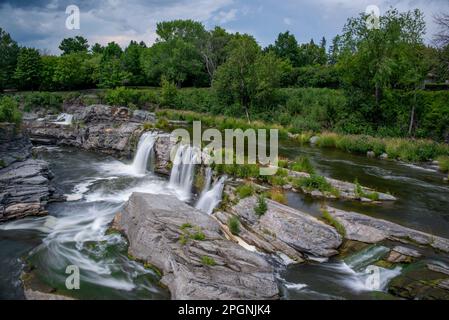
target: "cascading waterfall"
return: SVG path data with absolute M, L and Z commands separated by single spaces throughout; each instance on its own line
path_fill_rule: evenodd
M 200 164 L 200 153 L 198 149 L 189 145 L 180 145 L 177 150 L 173 163 L 173 167 L 171 173 L 170 180 L 170 184 L 172 187 L 179 188 L 185 198 L 190 198 L 191 190 L 193 183 L 195 164 Z
M 145 132 L 141 137 L 138 144 L 138 148 L 132 164 L 133 171 L 137 174 L 145 174 L 147 169 L 148 161 L 151 151 L 152 150 L 156 140 L 156 134 L 151 132 Z
M 63 114 L 60 114 L 54 122 L 54 123 L 62 125 L 71 125 L 72 123 L 73 115 L 65 113 L 61 113 Z
M 227 177 L 223 176 L 219 180 L 215 182 L 211 189 L 203 193 L 196 205 L 197 209 L 208 214 L 211 214 L 215 208 L 221 201 L 224 185 L 226 178 Z
M 205 183 L 204 187 L 202 191 L 201 196 L 203 196 L 210 188 L 212 180 L 212 173 L 213 173 L 211 168 L 209 167 L 207 167 L 205 177 L 206 175 Z

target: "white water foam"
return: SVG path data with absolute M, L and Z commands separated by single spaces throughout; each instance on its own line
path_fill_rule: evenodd
M 226 182 L 226 177 L 222 176 L 219 180 L 215 182 L 211 189 L 206 192 L 201 196 L 196 205 L 196 208 L 203 212 L 208 213 L 206 214 L 211 214 L 216 207 L 221 201 L 225 180 Z

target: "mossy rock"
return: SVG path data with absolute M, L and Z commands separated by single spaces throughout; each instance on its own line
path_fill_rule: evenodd
M 407 299 L 438 300 L 449 300 L 449 290 L 442 288 L 439 284 L 445 280 L 449 279 L 448 275 L 430 270 L 425 263 L 418 262 L 404 269 L 401 275 L 391 280 L 388 287 L 388 292 L 396 296 Z

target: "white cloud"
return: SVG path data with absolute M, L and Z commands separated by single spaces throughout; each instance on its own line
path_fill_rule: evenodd
M 292 20 L 290 18 L 286 17 L 283 19 L 284 24 L 285 24 L 289 26 L 292 24 Z
M 219 11 L 217 15 L 213 18 L 213 20 L 221 24 L 224 24 L 231 21 L 235 20 L 237 15 L 237 9 L 231 9 L 228 11 Z

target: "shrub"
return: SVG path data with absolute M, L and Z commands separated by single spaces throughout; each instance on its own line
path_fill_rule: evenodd
M 201 259 L 202 264 L 206 266 L 215 266 L 216 264 L 215 260 L 211 257 L 207 256 L 202 256 Z
M 62 109 L 63 99 L 62 95 L 54 93 L 44 92 L 35 92 L 31 93 L 28 93 L 23 96 L 23 101 L 24 109 L 27 113 L 37 108 L 43 108 L 49 110 L 59 111 Z
M 287 199 L 285 194 L 282 189 L 276 188 L 272 188 L 268 193 L 268 197 L 272 200 L 283 204 L 287 204 Z
M 273 186 L 282 186 L 288 183 L 286 178 L 281 176 L 273 175 L 274 176 L 269 176 L 268 179 L 269 183 Z
M 170 128 L 170 125 L 168 120 L 164 118 L 159 118 L 156 123 L 154 127 L 161 130 L 166 130 Z
M 262 195 L 258 197 L 256 206 L 255 206 L 254 210 L 256 215 L 260 217 L 261 216 L 265 214 L 268 208 L 267 209 L 267 204 L 264 196 Z
M 311 177 L 305 177 L 294 180 L 294 184 L 298 187 L 301 187 L 306 189 L 307 190 L 318 190 L 322 192 L 326 192 L 335 193 L 336 189 L 332 187 L 332 185 L 327 181 L 325 177 L 314 174 L 313 174 L 309 176 Z
M 249 183 L 248 184 L 244 184 L 237 187 L 236 190 L 237 195 L 238 193 L 239 198 L 243 199 L 253 195 L 255 193 L 255 189 L 253 185 L 254 184 Z
M 449 172 L 449 156 L 441 156 L 437 158 L 437 159 L 439 166 L 439 167 L 442 172 Z
M 316 145 L 320 147 L 335 147 L 337 142 L 338 136 L 336 133 L 326 132 L 325 132 L 320 135 Z
M 171 107 L 175 106 L 175 103 L 177 99 L 177 88 L 173 81 L 172 83 L 164 77 L 163 77 L 161 81 L 161 101 L 160 101 L 162 106 L 166 106 Z
M 315 171 L 312 164 L 310 160 L 307 156 L 301 156 L 297 158 L 296 159 L 290 166 L 291 170 L 299 172 L 305 172 L 311 174 L 313 174 Z
M 240 223 L 238 218 L 234 216 L 233 216 L 228 219 L 228 227 L 230 231 L 233 235 L 238 235 L 240 232 Z
M 18 124 L 20 124 L 22 117 L 22 116 L 18 108 L 18 104 L 16 100 L 8 96 L 3 96 L 5 97 L 0 98 L 0 122 L 8 122 Z
M 279 159 L 278 163 L 278 167 L 281 168 L 287 168 L 288 166 L 288 160 L 283 159 Z

